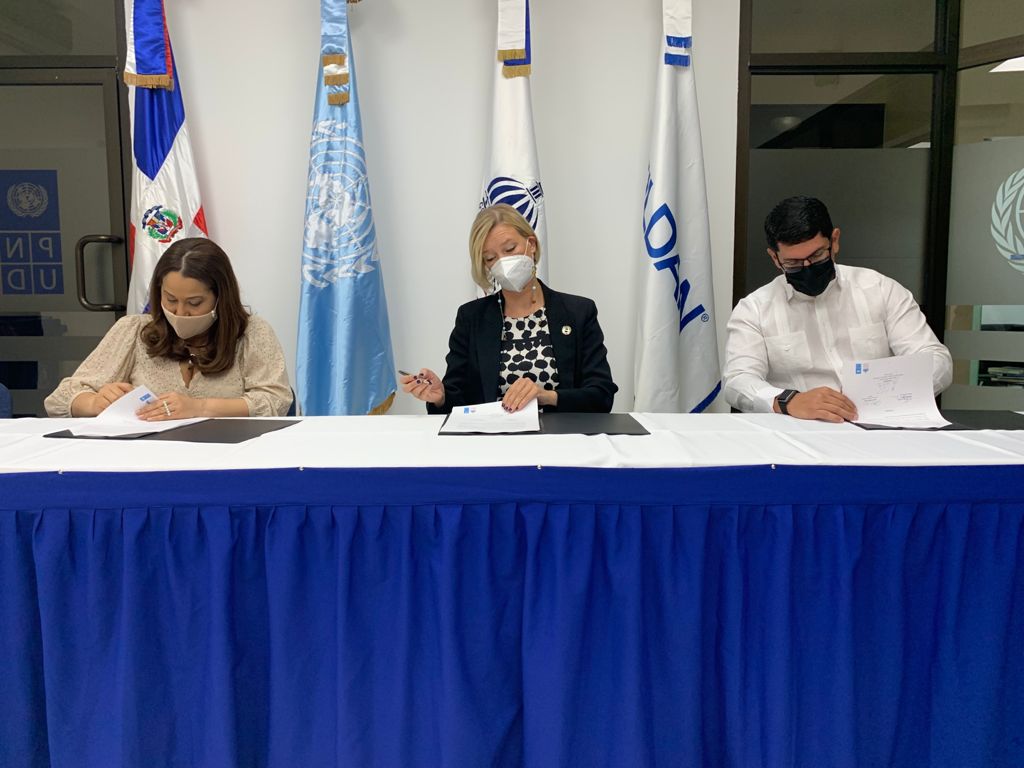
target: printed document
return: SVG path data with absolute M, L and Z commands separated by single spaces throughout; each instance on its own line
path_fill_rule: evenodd
M 841 376 L 843 394 L 853 402 L 857 409 L 859 423 L 910 429 L 933 429 L 951 424 L 940 415 L 935 401 L 932 376 L 933 358 L 931 352 L 923 352 L 912 355 L 897 356 L 873 360 L 855 361 L 844 366 Z
M 492 434 L 540 432 L 538 403 L 535 398 L 523 408 L 515 413 L 509 413 L 504 410 L 500 401 L 476 405 L 454 407 L 438 434 L 471 434 L 475 433 Z
M 135 414 L 138 409 L 157 400 L 156 396 L 144 385 L 140 385 L 114 402 L 96 417 L 83 421 L 82 425 L 73 427 L 69 430 L 75 437 L 114 437 L 138 434 L 146 434 L 164 431 L 200 421 L 203 418 L 179 419 L 157 422 L 144 421 Z

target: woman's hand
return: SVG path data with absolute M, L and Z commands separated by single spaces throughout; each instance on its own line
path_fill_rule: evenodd
M 143 421 L 163 421 L 201 417 L 205 415 L 205 400 L 201 398 L 194 398 L 175 392 L 170 392 L 160 396 L 153 402 L 139 409 L 136 413 Z
M 72 416 L 83 417 L 93 417 L 101 413 L 114 402 L 129 392 L 134 388 L 132 384 L 124 382 L 113 382 L 103 385 L 96 393 L 84 393 L 74 398 L 71 404 Z
M 428 402 L 438 407 L 443 406 L 445 399 L 444 388 L 439 377 L 433 371 L 423 368 L 416 374 L 400 376 L 399 382 L 404 391 L 423 401 Z
M 540 385 L 528 378 L 523 377 L 516 380 L 507 390 L 502 400 L 503 407 L 509 412 L 515 412 L 520 410 L 532 400 L 537 399 L 540 406 L 552 406 L 557 405 L 557 391 L 545 389 Z

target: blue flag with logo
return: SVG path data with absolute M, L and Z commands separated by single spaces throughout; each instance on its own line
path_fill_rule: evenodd
M 321 0 L 321 57 L 312 130 L 301 275 L 301 291 L 296 373 L 299 403 L 305 415 L 354 415 L 385 412 L 393 402 L 396 382 L 383 280 L 378 256 L 348 26 L 346 0 Z

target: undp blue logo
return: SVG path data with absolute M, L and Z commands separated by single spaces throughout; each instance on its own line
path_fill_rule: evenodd
M 64 290 L 57 174 L 56 170 L 0 170 L 0 295 L 62 294 Z
M 514 208 L 525 218 L 532 228 L 536 229 L 538 225 L 539 213 L 538 209 L 543 197 L 543 192 L 540 181 L 528 187 L 522 182 L 513 177 L 495 177 L 486 187 L 483 199 L 480 207 L 482 208 L 497 204 L 507 204 Z

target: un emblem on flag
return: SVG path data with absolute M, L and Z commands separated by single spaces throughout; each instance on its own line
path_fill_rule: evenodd
M 512 206 L 525 218 L 532 228 L 536 230 L 539 218 L 538 208 L 543 198 L 543 190 L 539 181 L 529 187 L 519 180 L 511 177 L 501 176 L 491 180 L 486 186 L 480 206 L 482 208 L 497 204 L 506 204 Z
M 307 282 L 321 288 L 343 279 L 374 271 L 375 251 L 375 233 L 368 185 L 364 147 L 357 137 L 350 135 L 347 123 L 325 119 L 317 124 L 312 134 L 306 212 L 302 275 Z

